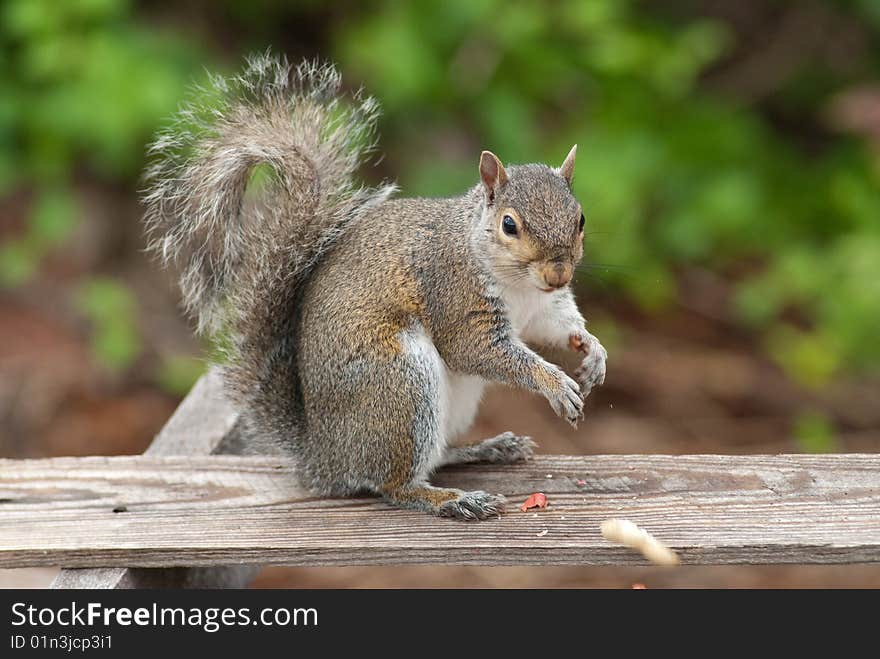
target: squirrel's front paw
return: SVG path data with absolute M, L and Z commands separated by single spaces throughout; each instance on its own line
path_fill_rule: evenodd
M 586 356 L 574 374 L 581 388 L 582 396 L 586 398 L 594 386 L 602 385 L 605 381 L 607 352 L 595 336 L 585 332 L 586 337 L 580 343 L 578 350 L 584 352 Z
M 583 399 L 578 383 L 567 375 L 560 369 L 554 367 L 550 372 L 553 381 L 548 391 L 544 394 L 556 414 L 563 418 L 576 428 L 579 419 L 583 418 Z

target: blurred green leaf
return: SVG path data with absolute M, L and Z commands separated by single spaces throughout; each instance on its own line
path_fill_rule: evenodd
M 819 388 L 825 385 L 837 372 L 840 366 L 841 355 L 838 343 L 832 337 L 813 332 L 805 332 L 786 325 L 779 325 L 768 335 L 768 348 L 771 355 L 793 379 L 810 388 Z
M 58 188 L 45 191 L 36 200 L 28 218 L 25 235 L 10 239 L 0 246 L 0 285 L 9 287 L 22 284 L 32 277 L 41 261 L 52 248 L 58 246 L 66 240 L 75 225 L 77 213 L 76 203 L 68 189 Z
M 68 190 L 62 189 L 54 189 L 46 192 L 39 198 L 31 215 L 29 224 L 32 238 L 39 246 L 47 248 L 61 243 L 68 237 L 76 223 L 77 215 L 76 203 Z
M 130 367 L 141 352 L 141 339 L 135 324 L 136 302 L 130 290 L 123 284 L 115 280 L 104 278 L 96 278 L 85 281 L 78 287 L 75 297 L 76 307 L 91 323 L 91 348 L 97 359 L 108 369 L 114 371 L 120 371 Z
M 189 391 L 198 379 L 206 371 L 206 364 L 205 360 L 183 355 L 170 355 L 164 357 L 160 363 L 157 375 L 159 386 L 165 391 L 174 395 L 183 396 Z
M 830 420 L 823 414 L 816 412 L 805 412 L 796 417 L 792 431 L 799 448 L 802 452 L 818 454 L 835 452 L 838 448 L 834 428 Z
M 24 242 L 10 242 L 0 245 L 0 286 L 11 287 L 24 283 L 33 275 L 38 261 L 33 249 Z

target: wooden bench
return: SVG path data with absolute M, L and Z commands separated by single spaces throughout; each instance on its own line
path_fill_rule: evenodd
M 497 520 L 475 523 L 440 520 L 418 513 L 393 509 L 376 499 L 321 499 L 310 496 L 297 485 L 291 460 L 273 456 L 241 456 L 235 414 L 223 401 L 219 376 L 211 372 L 200 380 L 143 456 L 0 460 L 0 567 L 65 566 L 52 585 L 57 588 L 245 586 L 261 564 L 308 566 L 425 563 L 497 565 L 644 565 L 641 555 L 603 540 L 598 525 L 607 518 L 629 518 L 677 550 L 684 564 L 880 563 L 880 455 L 678 456 L 540 456 L 525 464 L 501 467 L 481 465 L 444 470 L 436 479 L 438 483 L 502 493 L 510 500 L 508 512 Z M 546 492 L 550 505 L 546 510 L 522 512 L 517 507 L 531 492 Z

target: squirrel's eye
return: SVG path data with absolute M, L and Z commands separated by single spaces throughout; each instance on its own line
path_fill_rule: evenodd
M 580 217 L 579 226 L 579 232 L 582 232 L 584 228 L 585 224 L 585 218 L 583 214 L 583 212 Z
M 514 236 L 517 235 L 518 231 L 516 223 L 510 215 L 504 215 L 502 222 L 502 229 L 506 235 Z

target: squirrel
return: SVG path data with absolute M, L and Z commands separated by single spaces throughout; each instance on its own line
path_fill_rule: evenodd
M 233 78 L 212 77 L 207 102 L 189 101 L 150 146 L 144 199 L 149 247 L 166 264 L 178 267 L 184 307 L 220 349 L 224 388 L 240 413 L 245 435 L 276 444 L 294 457 L 303 486 L 321 496 L 379 495 L 392 505 L 465 520 L 481 520 L 501 514 L 504 496 L 432 486 L 429 479 L 439 466 L 460 463 L 511 463 L 532 457 L 533 440 L 507 432 L 471 446 L 454 446 L 452 440 L 472 425 L 485 385 L 493 381 L 544 395 L 557 415 L 576 426 L 591 388 L 604 382 L 607 351 L 586 329 L 569 284 L 582 257 L 585 217 L 571 189 L 576 144 L 558 169 L 538 163 L 505 167 L 495 154 L 484 150 L 479 157 L 479 181 L 463 195 L 449 198 L 393 198 L 396 186 L 362 187 L 355 172 L 374 149 L 378 104 L 361 92 L 344 93 L 334 65 L 308 62 L 295 66 L 269 53 L 248 58 L 244 72 Z M 573 378 L 526 346 L 526 342 L 570 349 L 584 356 Z M 257 186 L 255 171 L 262 164 L 266 174 Z

